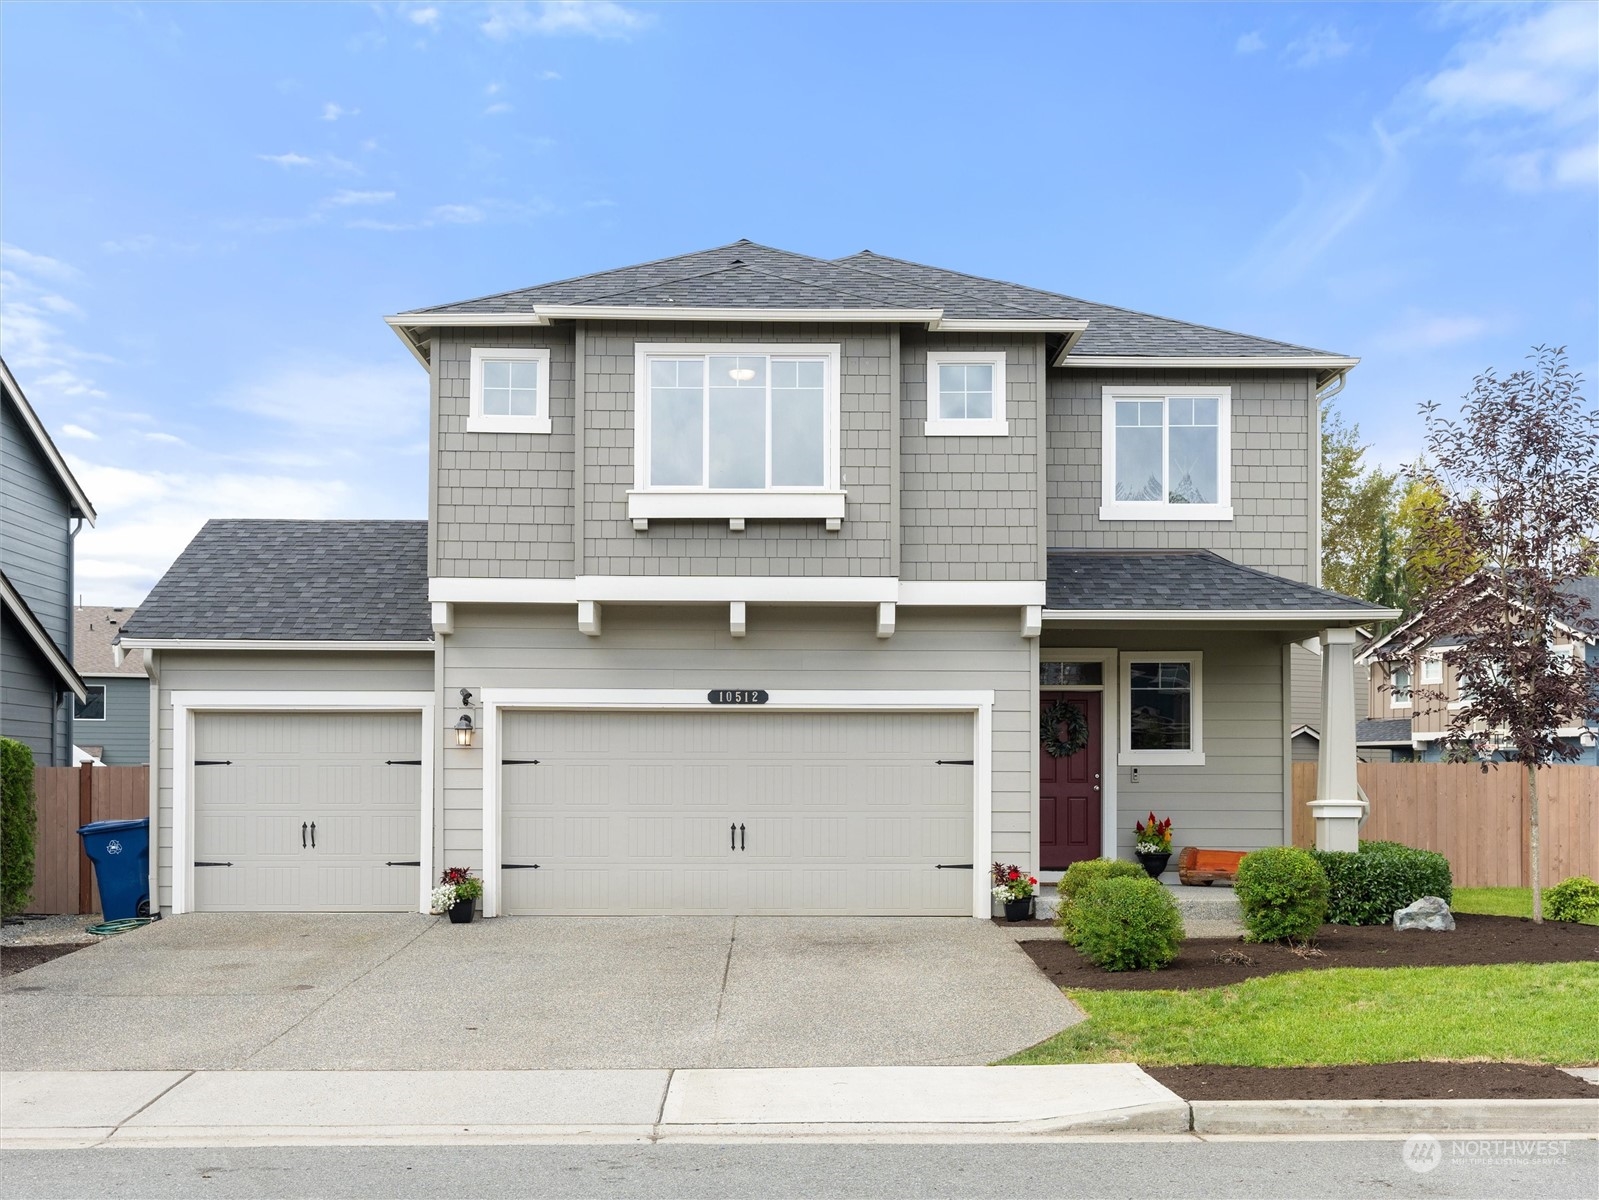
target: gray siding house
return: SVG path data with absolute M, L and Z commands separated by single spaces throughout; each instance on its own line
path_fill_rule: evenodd
M 73 703 L 87 698 L 84 682 L 72 666 L 73 537 L 84 521 L 94 522 L 94 509 L 5 363 L 0 359 L 0 733 L 29 745 L 39 766 L 70 765 L 73 760 Z
M 742 243 L 387 318 L 430 380 L 429 496 L 426 522 L 211 521 L 124 628 L 119 647 L 144 650 L 157 690 L 155 886 L 167 911 L 425 909 L 428 886 L 446 864 L 482 872 L 486 915 L 573 913 L 989 914 L 988 862 L 1014 862 L 1053 880 L 1074 860 L 1131 853 L 1133 819 L 1153 809 L 1174 819 L 1177 844 L 1249 850 L 1291 835 L 1292 649 L 1310 637 L 1321 646 L 1318 840 L 1351 846 L 1362 810 L 1354 780 L 1354 627 L 1392 614 L 1318 587 L 1319 401 L 1358 360 L 868 253 L 830 261 Z
M 141 765 L 150 762 L 150 681 L 145 671 L 142 651 L 132 650 L 118 655 L 113 644 L 134 608 L 80 605 L 74 609 L 74 664 L 85 681 L 87 699 L 74 704 L 75 741 L 80 750 L 107 765 Z

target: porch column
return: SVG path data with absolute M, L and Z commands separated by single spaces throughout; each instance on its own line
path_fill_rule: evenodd
M 1317 799 L 1309 804 L 1315 818 L 1317 850 L 1356 851 L 1359 844 L 1359 826 L 1365 812 L 1357 782 L 1353 658 L 1356 635 L 1354 629 L 1328 629 L 1321 632 L 1322 662 L 1322 715 L 1318 758 Z

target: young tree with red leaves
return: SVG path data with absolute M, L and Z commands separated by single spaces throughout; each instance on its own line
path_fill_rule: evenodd
M 1582 378 L 1570 370 L 1563 348 L 1536 347 L 1528 367 L 1501 379 L 1491 369 L 1476 378 L 1455 419 L 1444 416 L 1435 402 L 1421 406 L 1426 428 L 1427 465 L 1410 470 L 1411 477 L 1436 489 L 1443 499 L 1427 554 L 1420 558 L 1418 616 L 1394 638 L 1393 655 L 1448 637 L 1457 643 L 1450 653 L 1467 705 L 1452 715 L 1447 737 L 1455 748 L 1500 749 L 1525 769 L 1530 801 L 1528 835 L 1534 922 L 1541 922 L 1538 770 L 1580 753 L 1556 733 L 1560 727 L 1593 722 L 1599 715 L 1599 669 L 1553 648 L 1561 629 L 1592 627 L 1599 617 L 1568 585 L 1599 568 L 1599 412 L 1581 395 Z

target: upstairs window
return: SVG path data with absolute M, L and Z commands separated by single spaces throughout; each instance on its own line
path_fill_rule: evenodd
M 1104 482 L 1100 519 L 1232 520 L 1231 489 L 1230 388 L 1106 387 L 1103 392 Z
M 550 353 L 548 349 L 475 348 L 471 351 L 470 404 L 467 426 L 469 432 L 530 433 L 546 434 L 551 432 L 549 401 L 549 373 Z
M 836 487 L 837 431 L 837 353 L 834 347 L 797 346 L 782 350 L 760 347 L 676 348 L 658 347 L 641 348 L 642 383 L 638 419 L 640 489 L 650 491 L 818 491 Z
M 1421 662 L 1420 673 L 1420 682 L 1424 685 L 1441 685 L 1443 681 L 1443 663 L 1441 657 L 1434 655 L 1424 656 Z
M 79 701 L 74 696 L 74 721 L 102 721 L 106 719 L 107 705 L 107 685 L 86 684 L 87 700 Z
M 1393 669 L 1391 679 L 1391 695 L 1393 707 L 1410 707 L 1412 703 L 1412 677 L 1410 668 L 1406 666 L 1398 666 Z
M 928 404 L 924 432 L 930 436 L 1002 436 L 1007 435 L 1005 361 L 1004 352 L 929 352 L 927 358 Z

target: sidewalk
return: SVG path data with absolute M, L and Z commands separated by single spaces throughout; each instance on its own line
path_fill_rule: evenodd
M 1132 1064 L 1005 1067 L 917 1067 L 444 1072 L 242 1071 L 220 1072 L 29 1072 L 0 1074 L 0 1148 L 704 1141 L 763 1139 L 952 1141 L 1096 1135 L 1371 1136 L 1416 1132 L 1455 1133 L 1518 1132 L 1562 1136 L 1599 1135 L 1599 1100 L 1462 1101 L 1186 1102 Z

